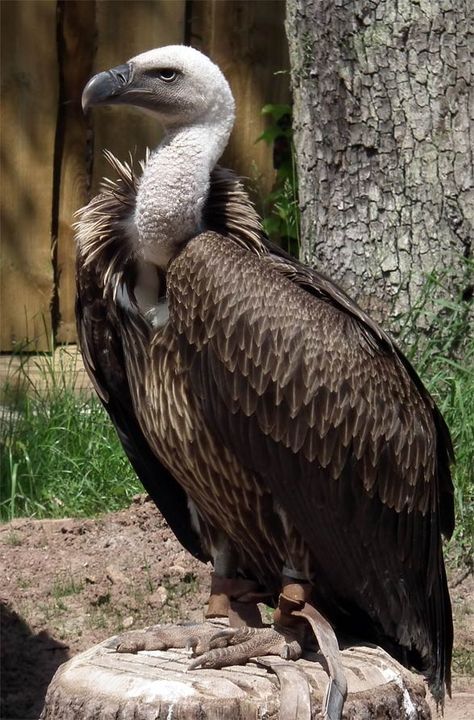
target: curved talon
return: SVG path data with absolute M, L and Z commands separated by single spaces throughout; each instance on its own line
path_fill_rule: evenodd
M 115 651 L 118 653 L 124 653 L 137 654 L 140 650 L 145 649 L 139 645 L 141 644 L 134 642 L 121 642 L 116 646 Z
M 302 646 L 297 640 L 293 640 L 284 644 L 282 651 L 280 654 L 283 660 L 292 661 L 299 659 L 302 655 Z
M 259 628 L 238 626 L 240 627 L 227 628 L 220 631 L 211 637 L 209 645 L 209 648 L 231 646 L 239 645 L 247 641 L 254 641 L 258 636 L 258 632 L 262 630 L 272 631 L 272 628 Z M 225 641 L 224 644 L 216 644 L 215 641 Z M 266 633 L 265 634 L 260 636 L 265 638 Z
M 226 646 L 219 643 L 222 641 L 226 641 L 232 645 L 235 638 L 239 631 L 239 628 L 226 628 L 216 633 L 210 638 L 209 643 L 209 649 L 214 649 L 218 647 L 223 647 Z
M 209 647 L 209 642 L 204 638 L 200 638 L 197 636 L 192 636 L 187 640 L 185 648 L 192 656 L 199 655 L 207 651 Z

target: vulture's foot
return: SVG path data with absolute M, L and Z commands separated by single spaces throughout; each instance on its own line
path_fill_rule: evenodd
M 189 668 L 194 669 L 199 667 L 208 668 L 220 668 L 231 665 L 246 664 L 250 659 L 270 655 L 277 655 L 286 660 L 295 660 L 302 656 L 303 649 L 302 640 L 294 632 L 281 629 L 277 630 L 271 627 L 262 628 L 246 627 L 226 628 L 214 633 L 209 642 L 209 649 L 201 654 L 196 647 L 196 653 L 198 657 L 191 662 Z
M 130 631 L 118 636 L 116 648 L 116 652 L 125 653 L 135 653 L 145 650 L 165 650 L 175 648 L 186 648 L 194 655 L 200 655 L 219 646 L 215 644 L 211 645 L 211 640 L 215 641 L 216 634 L 227 628 L 226 623 L 214 621 L 196 624 L 156 625 L 141 631 Z M 222 644 L 226 643 L 223 639 Z

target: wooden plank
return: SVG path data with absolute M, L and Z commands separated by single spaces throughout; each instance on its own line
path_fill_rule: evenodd
M 58 137 L 56 162 L 60 164 L 57 231 L 57 252 L 56 257 L 58 282 L 57 291 L 57 306 L 59 311 L 56 330 L 56 340 L 63 343 L 73 342 L 76 337 L 74 305 L 75 291 L 75 249 L 73 228 L 74 213 L 87 202 L 90 178 L 87 150 L 89 124 L 82 113 L 81 102 L 82 91 L 92 72 L 95 44 L 95 0 L 70 0 L 60 6 L 59 25 L 60 40 L 58 60 L 61 74 L 60 113 L 58 119 Z
M 58 347 L 52 354 L 48 353 L 37 355 L 0 355 L 0 405 L 7 405 L 15 401 L 18 396 L 31 395 L 46 395 L 56 383 L 56 387 L 61 384 L 79 394 L 95 395 L 95 391 L 85 369 L 80 351 L 74 344 L 67 347 Z
M 2 198 L 1 203 L 2 225 L 1 262 L 1 350 L 7 350 L 28 340 L 34 343 L 37 348 L 46 348 L 50 340 L 51 324 L 50 306 L 53 286 L 53 270 L 51 258 L 51 223 L 54 149 L 58 91 L 56 55 L 56 2 L 49 0 L 38 2 L 27 1 L 2 3 L 1 57 L 2 75 L 2 106 L 1 171 Z
M 288 73 L 275 75 L 276 72 L 289 70 L 288 50 L 284 26 L 285 12 L 285 0 L 248 1 L 244 0 L 193 0 L 191 7 L 191 44 L 206 53 L 220 66 L 230 83 L 236 102 L 236 126 L 221 162 L 244 176 L 254 178 L 259 176 L 258 187 L 265 194 L 269 192 L 274 180 L 272 152 L 264 142 L 254 143 L 265 128 L 265 120 L 261 114 L 262 107 L 269 103 L 288 103 L 290 98 Z
M 97 41 L 98 45 L 95 67 L 96 72 L 121 64 L 135 55 L 150 49 L 164 45 L 184 42 L 185 0 L 138 0 L 131 2 L 120 0 L 101 0 L 97 5 Z M 102 155 L 103 149 L 107 148 L 122 159 L 127 159 L 131 149 L 138 159 L 144 156 L 146 147 L 154 147 L 159 143 L 160 132 L 156 120 L 135 109 L 122 106 L 118 108 L 102 107 L 93 113 L 95 151 L 94 160 L 93 187 L 96 191 L 102 177 L 110 174 L 110 170 Z
M 81 113 L 80 100 L 83 87 L 94 72 L 111 67 L 150 47 L 168 42 L 182 42 L 184 30 L 184 1 L 124 2 L 69 0 L 64 6 L 62 29 L 63 42 L 60 57 L 62 76 L 63 115 L 59 120 L 64 123 L 61 171 L 57 259 L 59 274 L 59 321 L 56 337 L 59 342 L 73 342 L 75 338 L 74 297 L 74 243 L 72 225 L 74 212 L 88 201 L 90 180 L 87 149 L 89 129 L 94 128 L 94 175 L 92 193 L 97 192 L 102 176 L 110 171 L 102 156 L 102 149 L 109 148 L 120 157 L 125 158 L 136 143 L 139 157 L 143 155 L 147 145 L 158 143 L 159 133 L 156 122 L 142 115 L 137 121 L 138 112 L 122 106 L 119 111 L 104 107 L 91 115 L 87 122 Z M 95 44 L 98 52 L 94 57 Z

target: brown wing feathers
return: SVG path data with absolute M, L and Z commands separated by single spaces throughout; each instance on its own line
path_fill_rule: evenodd
M 338 478 L 349 448 L 362 467 L 360 478 L 368 492 L 376 491 L 384 502 L 398 510 L 415 507 L 426 512 L 432 488 L 426 478 L 434 478 L 435 430 L 429 416 L 430 411 L 392 352 L 367 356 L 354 326 L 343 313 L 323 301 L 305 297 L 305 292 L 279 275 L 269 258 L 266 263 L 233 246 L 224 244 L 218 236 L 206 235 L 193 240 L 170 270 L 170 301 L 178 331 L 198 350 L 209 343 L 215 359 L 211 368 L 216 384 L 232 412 L 240 410 L 247 416 L 256 415 L 260 430 L 296 453 L 301 451 L 309 462 L 316 461 Z M 389 481 L 392 471 L 396 474 L 397 482 Z M 188 314 L 189 305 L 195 310 Z

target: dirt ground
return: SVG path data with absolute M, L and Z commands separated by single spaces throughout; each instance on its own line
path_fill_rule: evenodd
M 195 560 L 181 547 L 152 503 L 140 495 L 129 509 L 93 520 L 16 520 L 0 527 L 0 560 L 2 568 L 2 582 L 0 588 L 2 642 L 1 649 L 1 719 L 38 719 L 47 686 L 57 667 L 74 654 L 123 630 L 182 619 L 199 621 L 208 596 L 210 568 Z M 458 570 L 450 576 L 456 628 L 453 697 L 446 705 L 444 720 L 472 720 L 474 716 L 474 679 L 470 676 L 474 646 L 474 581 L 472 575 Z

